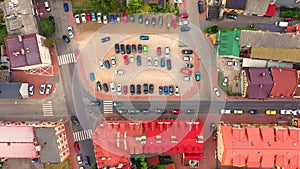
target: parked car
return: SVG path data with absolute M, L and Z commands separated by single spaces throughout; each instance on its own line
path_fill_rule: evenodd
M 148 55 L 148 47 L 149 46 L 145 45 L 143 47 L 143 53 L 144 55 Z
M 188 16 L 188 13 L 181 13 L 180 15 L 179 13 L 179 18 L 188 18 L 189 14 Z
M 150 23 L 150 19 L 147 17 L 145 20 L 145 26 L 147 26 L 148 27 Z
M 34 86 L 33 85 L 29 85 L 28 89 L 28 93 L 30 96 L 34 95 Z
M 137 66 L 141 66 L 141 56 L 139 55 L 138 54 L 136 58 L 137 62 Z
M 171 113 L 174 114 L 180 114 L 181 112 L 181 110 L 179 109 L 172 109 Z
M 160 67 L 165 67 L 165 58 L 163 57 L 162 56 L 161 60 L 160 64 L 161 63 L 160 65 L 162 66 Z
M 133 85 L 130 85 L 130 89 L 131 95 L 134 95 L 135 93 L 135 85 L 131 84 Z
M 219 97 L 220 96 L 220 92 L 219 92 L 218 88 L 214 87 L 216 88 L 213 88 L 213 90 L 216 96 Z
M 151 20 L 152 27 L 155 27 L 156 25 L 156 18 L 154 16 Z
M 139 15 L 138 22 L 140 24 L 144 23 L 143 22 L 143 15 Z
M 110 82 L 110 87 L 112 92 L 116 92 L 115 82 L 114 84 L 114 82 Z
M 149 114 L 151 111 L 148 109 L 142 109 L 141 112 L 145 114 Z
M 159 66 L 159 61 L 158 57 L 155 57 L 154 60 L 154 65 L 155 67 Z
M 237 15 L 235 14 L 228 14 L 225 16 L 229 19 L 237 20 Z
M 172 160 L 170 156 L 159 156 L 159 163 L 165 164 L 163 163 L 168 163 L 172 162 Z
M 62 37 L 63 39 L 66 43 L 70 43 L 70 40 L 68 36 L 67 35 L 63 35 Z
M 188 109 L 184 111 L 186 114 L 194 114 L 195 112 L 195 110 L 193 109 Z
M 152 58 L 149 56 L 147 60 L 148 66 L 148 68 L 151 68 L 152 66 Z
M 138 96 L 139 95 L 141 94 L 141 85 L 139 84 L 136 85 L 137 90 L 136 92 Z
M 80 152 L 80 147 L 78 142 L 74 142 L 74 148 L 75 152 L 78 152 L 76 153 Z
M 276 25 L 274 26 L 283 27 L 287 27 L 288 26 L 288 22 L 280 21 L 278 21 L 274 23 Z
M 104 15 L 103 18 L 103 22 L 104 24 L 108 24 L 108 20 L 107 15 Z
M 125 55 L 123 56 L 124 60 L 124 64 L 127 65 L 129 64 L 129 60 L 127 55 Z
M 223 86 L 227 86 L 228 81 L 228 77 L 224 77 L 223 80 L 222 84 Z
M 122 86 L 119 82 L 117 85 L 117 95 L 120 95 L 118 96 L 122 95 Z
M 161 47 L 157 47 L 157 56 L 161 56 L 162 52 Z
M 201 77 L 200 72 L 196 72 L 195 75 L 195 77 L 196 81 L 200 81 Z
M 101 82 L 99 80 L 96 82 L 97 90 L 100 91 L 102 90 Z
M 228 66 L 237 66 L 238 64 L 238 62 L 236 61 L 228 61 L 226 62 Z
M 101 12 L 98 12 L 97 15 L 97 19 L 98 23 L 102 23 L 102 17 Z
M 125 71 L 123 70 L 115 70 L 115 74 L 118 75 L 124 75 L 125 73 Z
M 130 55 L 129 60 L 132 64 L 133 63 L 135 62 L 135 59 L 134 55 Z
M 182 68 L 181 68 L 180 72 L 186 75 L 191 76 L 192 75 L 192 71 L 190 69 Z
M 164 95 L 168 95 L 169 94 L 169 90 L 168 86 L 164 86 L 163 90 L 164 88 Z
M 163 86 L 159 86 L 159 95 L 163 95 Z
M 104 68 L 105 67 L 104 64 L 103 60 L 100 60 L 99 63 L 100 68 Z
M 90 160 L 88 156 L 85 156 L 84 158 L 84 162 L 86 166 L 90 166 Z
M 76 24 L 80 24 L 81 23 L 80 19 L 80 15 L 78 14 L 77 14 L 73 17 L 75 17 L 75 20 Z
M 191 56 L 184 56 L 183 59 L 185 61 L 191 62 L 193 59 Z
M 233 113 L 236 114 L 243 114 L 243 110 L 237 109 L 239 110 L 234 110 Z
M 118 54 L 120 53 L 120 49 L 119 44 L 115 44 L 115 53 Z
M 165 57 L 170 57 L 170 49 L 171 48 L 167 47 L 165 49 Z
M 109 61 L 107 59 L 105 62 L 105 66 L 107 69 L 111 69 L 109 68 L 111 67 Z
M 124 12 L 123 15 L 123 21 L 124 23 L 128 23 L 128 17 L 127 13 Z
M 125 85 L 123 87 L 123 93 L 124 95 L 128 94 L 128 87 L 129 86 Z
M 55 24 L 55 21 L 53 16 L 49 16 L 49 20 L 54 24 Z
M 103 86 L 104 91 L 106 92 L 110 91 L 109 90 L 107 83 L 104 83 Z
M 126 54 L 131 54 L 131 47 L 128 43 L 126 46 Z
M 229 109 L 221 109 L 220 112 L 222 114 L 231 114 L 231 110 Z
M 110 23 L 113 24 L 115 23 L 115 17 L 112 13 L 110 16 Z
M 193 54 L 193 50 L 182 50 L 182 54 Z
M 99 106 L 101 104 L 100 101 L 91 101 L 90 104 L 90 106 Z
M 46 89 L 46 84 L 41 84 L 39 93 L 42 94 L 44 94 Z
M 110 41 L 112 39 L 108 36 L 101 39 L 102 44 L 103 43 Z
M 87 12 L 86 17 L 87 21 L 91 21 L 92 20 L 91 17 L 91 13 L 89 12 Z
M 280 110 L 280 114 L 285 115 L 292 115 L 293 114 L 293 110 L 289 110 L 291 109 L 287 110 Z
M 85 13 L 81 13 L 81 20 L 84 24 L 85 23 L 87 22 L 86 15 Z
M 136 54 L 135 53 L 137 52 L 136 45 L 134 44 L 131 45 L 132 49 L 132 53 Z
M 175 96 L 179 96 L 180 90 L 179 86 L 175 86 Z
M 163 17 L 161 16 L 159 16 L 158 21 L 158 26 L 159 28 L 163 27 Z
M 180 19 L 179 22 L 179 26 L 189 25 L 188 24 L 188 20 L 184 19 Z
M 187 63 L 185 64 L 185 68 L 191 68 L 189 69 L 193 68 L 193 64 Z
M 134 15 L 130 15 L 130 19 L 129 19 L 131 23 L 134 23 L 135 21 L 135 16 Z
M 169 70 L 169 72 L 172 68 L 171 64 L 171 60 L 169 59 L 167 59 L 167 70 Z
M 284 21 L 294 21 L 294 18 L 290 17 L 286 17 L 285 19 L 284 17 Z
M 198 2 L 198 12 L 200 13 L 204 12 L 203 2 L 204 1 L 200 0 Z
M 152 94 L 154 93 L 154 86 L 155 85 L 151 84 L 149 86 L 149 93 Z
M 121 53 L 121 54 L 125 54 L 126 53 L 125 50 L 125 45 L 123 44 L 120 45 Z
M 175 29 L 177 28 L 177 19 L 175 17 L 172 21 L 172 28 Z
M 257 110 L 253 109 L 249 109 L 248 112 L 250 114 L 257 114 Z
M 73 125 L 78 126 L 80 123 L 77 117 L 75 116 L 71 116 L 70 119 Z
M 155 112 L 156 113 L 165 114 L 167 112 L 166 109 L 155 109 L 154 113 Z
M 180 30 L 182 32 L 186 32 L 191 30 L 191 27 L 185 26 L 183 27 L 181 27 Z
M 51 8 L 50 3 L 49 1 L 45 1 L 44 4 L 45 8 L 47 12 L 51 12 Z
M 89 75 L 90 80 L 93 81 L 95 80 L 95 76 L 94 73 L 91 72 Z
M 138 53 L 142 53 L 143 51 L 143 46 L 140 44 L 138 44 Z
M 216 127 L 215 123 L 211 123 L 210 126 L 210 131 L 213 135 L 215 133 Z
M 97 19 L 96 12 L 91 12 L 91 17 L 93 22 L 94 20 L 94 22 L 98 20 Z
M 269 109 L 265 111 L 265 114 L 268 115 L 276 115 L 277 113 L 277 111 L 275 110 L 271 110 Z
M 128 113 L 128 110 L 124 109 L 118 109 L 118 113 L 122 114 L 127 113 Z
M 48 83 L 46 89 L 45 93 L 48 95 L 51 93 L 52 85 L 50 82 L 49 85 Z
M 143 84 L 143 88 L 144 94 L 148 94 L 148 89 L 149 91 L 148 87 L 148 84 Z
M 184 76 L 183 80 L 186 81 L 191 81 L 192 79 L 192 77 L 190 76 Z
M 174 90 L 174 88 L 171 84 L 169 87 L 169 95 L 172 96 L 173 96 Z
M 140 38 L 140 40 L 149 40 L 149 36 L 141 35 Z
M 121 18 L 119 13 L 116 14 L 116 19 L 117 23 L 120 23 L 121 22 Z
M 112 67 L 116 67 L 116 57 L 115 56 L 111 56 L 111 61 Z
M 171 15 L 167 15 L 166 18 L 166 24 L 168 30 L 171 26 L 171 23 L 172 19 Z
M 83 162 L 82 163 L 82 158 L 81 154 L 77 154 L 77 158 L 78 164 L 82 164 Z
M 69 25 L 67 29 L 68 31 L 69 37 L 72 38 L 74 37 L 73 30 L 74 29 L 70 26 Z

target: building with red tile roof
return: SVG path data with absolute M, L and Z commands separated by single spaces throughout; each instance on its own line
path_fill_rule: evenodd
M 267 11 L 265 15 L 265 16 L 270 17 L 274 17 L 275 16 L 276 8 L 276 4 L 269 4 L 268 7 Z
M 51 58 L 49 49 L 44 45 L 46 38 L 40 35 L 36 34 L 29 34 L 27 35 L 10 36 L 6 38 L 5 37 L 5 41 L 7 52 L 7 56 L 9 60 L 10 68 L 14 70 L 27 70 L 31 69 L 44 67 L 52 65 L 51 64 Z
M 288 98 L 293 97 L 298 86 L 298 75 L 297 70 L 288 68 L 286 68 L 272 67 L 271 70 L 274 84 L 270 93 L 270 97 L 275 97 Z
M 236 127 L 223 125 L 219 125 L 217 133 L 218 133 L 217 146 L 218 159 L 221 166 L 247 167 L 250 168 L 274 168 L 274 166 L 285 168 L 300 168 L 300 132 L 299 128 L 292 127 L 272 126 L 240 126 L 240 125 Z
M 130 163 L 130 154 L 153 154 L 162 152 L 183 153 L 188 153 L 199 154 L 199 155 L 194 158 L 200 160 L 200 153 L 203 151 L 203 147 L 202 124 L 202 120 L 190 121 L 161 120 L 137 122 L 127 121 L 113 121 L 109 120 L 103 122 L 95 131 L 93 135 L 93 142 L 95 149 L 96 160 L 99 168 L 110 167 L 116 166 L 121 163 Z

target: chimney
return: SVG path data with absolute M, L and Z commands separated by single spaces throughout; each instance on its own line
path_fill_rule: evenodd
M 263 72 L 262 71 L 261 76 L 265 76 L 265 72 Z
M 20 35 L 18 35 L 18 41 L 21 42 L 22 42 L 22 36 Z
M 259 88 L 263 88 L 263 85 L 261 84 L 259 84 Z

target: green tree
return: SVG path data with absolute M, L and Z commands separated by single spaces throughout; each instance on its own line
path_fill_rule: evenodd
M 124 4 L 125 2 L 121 0 L 91 0 L 92 3 L 94 8 L 96 11 L 100 11 L 102 14 L 103 15 L 108 15 L 109 13 L 120 12 L 121 12 L 124 7 Z
M 95 164 L 90 168 L 93 169 L 97 169 L 97 164 Z
M 56 39 L 52 38 L 47 38 L 45 41 L 45 45 L 48 47 L 53 47 L 56 42 Z
M 43 18 L 39 21 L 41 22 L 40 26 L 41 24 L 41 29 L 45 36 L 48 36 L 54 33 L 55 31 L 55 26 L 53 22 L 52 22 L 47 18 Z
M 208 34 L 213 34 L 218 32 L 219 31 L 219 27 L 215 25 L 216 26 L 212 26 L 204 29 L 204 32 Z
M 298 18 L 299 14 L 299 12 L 295 11 L 287 11 L 285 12 L 281 12 L 279 16 L 284 18 L 287 17 Z
M 143 0 L 131 0 L 128 5 L 126 11 L 126 12 L 130 14 L 141 13 L 147 13 L 151 11 L 151 7 L 150 5 L 143 2 Z

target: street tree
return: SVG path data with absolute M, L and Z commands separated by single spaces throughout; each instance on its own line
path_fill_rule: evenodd
M 94 10 L 101 12 L 104 15 L 108 15 L 110 13 L 120 12 L 122 10 L 123 6 L 123 1 L 119 0 L 91 0 L 92 4 L 93 4 Z
M 52 22 L 47 18 L 43 18 L 39 21 L 41 22 L 40 26 L 41 24 L 41 29 L 45 36 L 48 36 L 54 33 L 55 31 L 55 26 L 53 22 Z
M 141 13 L 146 13 L 151 12 L 151 6 L 148 4 L 143 2 L 143 0 L 131 0 L 128 4 L 126 11 L 126 12 L 130 14 Z

